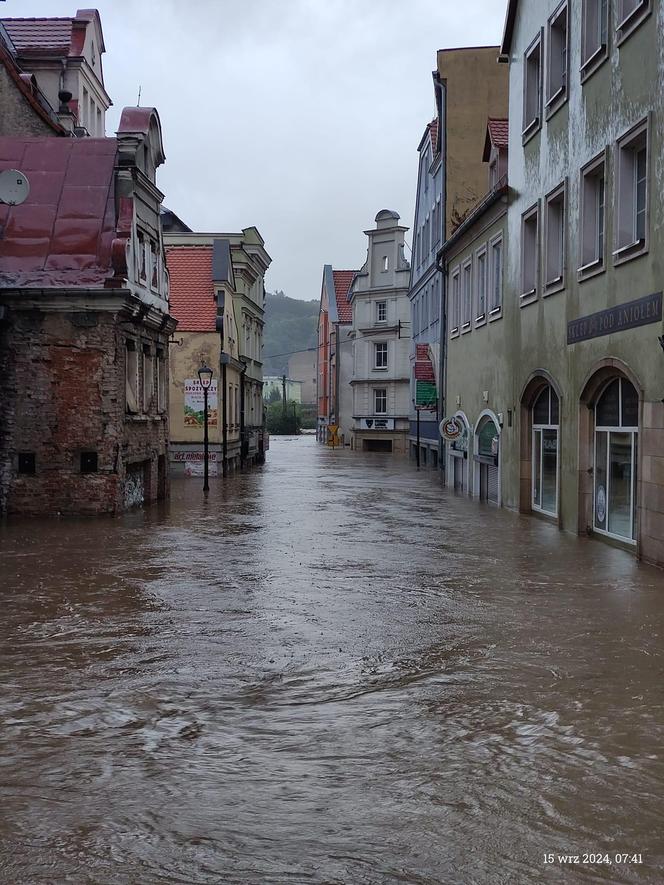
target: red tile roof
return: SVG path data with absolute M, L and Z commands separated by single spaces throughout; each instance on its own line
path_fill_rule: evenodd
M 124 204 L 116 208 L 115 193 L 115 171 L 117 140 L 113 138 L 93 139 L 47 138 L 0 138 L 0 168 L 13 168 L 24 172 L 31 186 L 27 201 L 17 206 L 0 205 L 0 286 L 23 288 L 104 286 L 114 277 L 117 262 L 114 241 L 118 243 L 119 229 L 127 220 L 120 217 L 128 211 Z
M 348 300 L 348 294 L 353 280 L 357 272 L 352 270 L 333 270 L 333 274 L 337 307 L 337 311 L 340 323 L 352 323 L 352 306 Z
M 178 329 L 184 331 L 215 331 L 217 310 L 212 279 L 212 255 L 213 251 L 211 246 L 172 246 L 167 248 L 166 255 L 170 279 L 170 312 L 178 321 Z
M 500 149 L 508 147 L 508 119 L 500 119 L 488 118 L 488 130 L 493 146 Z
M 19 55 L 26 53 L 69 55 L 72 42 L 72 18 L 3 18 L 2 21 Z

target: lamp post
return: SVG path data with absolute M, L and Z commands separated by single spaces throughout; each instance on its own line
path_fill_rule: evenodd
M 200 383 L 203 390 L 204 398 L 204 479 L 203 492 L 209 492 L 209 480 L 208 447 L 209 443 L 208 434 L 208 393 L 212 380 L 213 374 L 213 370 L 204 364 L 199 368 L 198 373 Z

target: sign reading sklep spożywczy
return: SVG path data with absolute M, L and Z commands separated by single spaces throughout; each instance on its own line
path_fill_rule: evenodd
M 184 384 L 184 421 L 185 427 L 203 427 L 204 415 L 204 396 L 203 389 L 198 379 L 185 379 Z M 208 390 L 208 427 L 216 427 L 218 420 L 218 410 L 217 381 L 213 379 Z

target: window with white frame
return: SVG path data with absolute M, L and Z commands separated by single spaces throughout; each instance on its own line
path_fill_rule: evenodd
M 604 264 L 605 199 L 605 171 L 606 165 L 604 152 L 600 157 L 594 159 L 581 170 L 581 186 L 580 190 L 581 206 L 580 247 L 581 266 L 579 270 L 581 274 L 587 273 L 603 268 Z
M 374 343 L 374 367 L 377 369 L 387 369 L 388 365 L 388 346 L 387 342 Z
M 462 329 L 466 329 L 470 328 L 472 315 L 472 258 L 463 264 L 462 275 Z
M 651 11 L 651 4 L 650 0 L 617 0 L 617 20 L 616 29 L 619 42 L 631 33 Z
M 601 61 L 607 57 L 608 39 L 608 0 L 583 0 L 582 19 L 582 57 L 581 72 L 583 77 L 590 73 Z
M 526 137 L 538 129 L 541 122 L 541 54 L 542 42 L 540 33 L 526 51 L 524 59 L 523 115 L 523 133 Z
M 387 301 L 377 301 L 376 304 L 376 323 L 385 323 L 387 320 Z
M 545 278 L 545 288 L 550 290 L 561 288 L 564 284 L 565 242 L 566 218 L 566 188 L 564 182 L 546 197 L 545 234 L 545 254 L 544 258 Z
M 568 11 L 567 0 L 564 1 L 556 10 L 548 21 L 547 109 L 551 110 L 565 100 L 567 92 L 568 72 Z
M 460 315 L 460 272 L 458 266 L 453 272 L 451 278 L 450 319 L 451 317 L 450 328 L 451 334 L 458 333 L 459 329 Z
M 648 179 L 648 130 L 647 121 L 643 121 L 618 141 L 616 163 L 617 174 L 615 207 L 616 249 L 614 256 L 619 259 L 643 250 L 647 243 Z
M 502 309 L 502 301 L 503 285 L 502 281 L 503 273 L 503 246 L 502 235 L 491 241 L 490 248 L 490 290 L 489 311 L 490 315 L 498 315 Z
M 483 321 L 486 317 L 487 292 L 488 272 L 487 251 L 485 246 L 477 252 L 476 259 L 476 323 Z
M 522 215 L 521 234 L 521 298 L 525 299 L 536 295 L 537 291 L 538 274 L 539 244 L 538 230 L 539 212 L 538 204 L 537 204 Z
M 374 414 L 379 415 L 387 413 L 387 388 L 374 388 Z

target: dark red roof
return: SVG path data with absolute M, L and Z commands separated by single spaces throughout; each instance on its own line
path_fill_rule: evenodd
M 488 118 L 488 132 L 493 146 L 500 149 L 508 147 L 508 119 L 500 119 Z
M 102 285 L 114 276 L 112 254 L 113 241 L 119 236 L 115 197 L 115 168 L 117 145 L 116 138 L 4 138 L 0 139 L 0 168 L 13 168 L 25 173 L 30 185 L 29 197 L 21 206 L 0 205 L 0 286 L 25 288 L 58 287 L 82 287 Z
M 333 270 L 333 274 L 338 317 L 340 323 L 352 323 L 352 307 L 348 299 L 348 293 L 353 280 L 357 272 L 352 270 Z
M 212 257 L 213 251 L 211 246 L 171 246 L 166 249 L 166 257 L 170 280 L 170 313 L 178 320 L 178 329 L 184 331 L 215 332 L 217 310 L 212 279 Z
M 3 18 L 2 21 L 19 55 L 26 53 L 50 53 L 60 55 L 69 55 L 72 42 L 72 18 Z
M 39 89 L 37 82 L 33 75 L 23 72 L 17 63 L 12 52 L 8 48 L 4 39 L 0 39 L 0 63 L 5 69 L 15 84 L 17 89 L 24 99 L 41 118 L 59 135 L 64 135 L 65 131 L 57 119 L 55 113 L 46 99 Z

